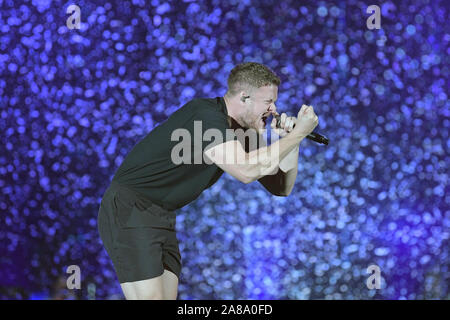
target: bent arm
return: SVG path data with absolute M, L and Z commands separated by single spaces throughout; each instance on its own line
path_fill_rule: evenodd
M 264 186 L 264 188 L 272 194 L 278 196 L 288 196 L 292 191 L 295 184 L 296 179 L 298 171 L 298 159 L 299 145 L 297 145 L 286 157 L 281 160 L 279 167 L 275 175 L 268 175 L 263 177 L 257 180 Z
M 213 162 L 224 171 L 244 183 L 250 183 L 268 175 L 273 175 L 278 172 L 280 161 L 286 157 L 305 137 L 291 132 L 284 137 L 278 140 L 269 146 L 265 146 L 247 153 L 239 142 L 235 140 L 225 142 L 209 149 L 204 152 L 206 157 Z

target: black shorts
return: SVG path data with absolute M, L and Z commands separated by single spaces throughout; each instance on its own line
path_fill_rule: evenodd
M 98 230 L 106 250 L 112 261 L 120 283 L 131 282 L 149 279 L 162 275 L 165 269 L 171 270 L 179 279 L 181 271 L 181 257 L 175 230 L 176 215 L 175 211 L 169 211 L 137 196 L 135 192 L 113 181 L 106 191 L 102 199 L 98 215 Z

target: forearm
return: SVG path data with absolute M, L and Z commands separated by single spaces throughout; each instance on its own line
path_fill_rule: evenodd
M 280 162 L 280 169 L 277 174 L 277 179 L 279 179 L 279 183 L 276 184 L 280 186 L 280 190 L 277 192 L 281 195 L 287 196 L 291 193 L 295 183 L 298 171 L 299 145 L 298 145 Z
M 269 146 L 252 151 L 248 153 L 249 172 L 248 173 L 253 181 L 257 180 L 264 176 L 272 174 L 277 171 L 281 161 L 289 155 L 294 149 L 298 148 L 299 144 L 306 137 L 296 135 L 291 132 L 284 137 L 275 142 Z M 292 181 L 292 172 L 288 179 L 291 184 Z M 298 152 L 296 152 L 295 160 L 298 161 Z

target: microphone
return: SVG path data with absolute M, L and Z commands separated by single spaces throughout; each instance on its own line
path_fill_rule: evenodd
M 305 137 L 316 142 L 323 144 L 328 145 L 329 139 L 317 133 L 313 132 L 308 135 Z M 281 115 L 274 115 L 274 116 L 277 120 L 276 127 L 279 128 L 280 128 L 281 119 Z M 294 126 L 295 128 L 295 123 Z

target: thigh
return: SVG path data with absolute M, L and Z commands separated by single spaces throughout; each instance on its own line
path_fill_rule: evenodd
M 176 275 L 172 272 L 166 269 L 165 268 L 163 275 L 162 274 L 163 285 L 164 299 L 169 300 L 175 300 L 177 299 L 178 279 L 177 275 Z
M 117 204 L 116 219 L 116 229 L 113 238 L 112 260 L 120 283 L 138 283 L 158 277 L 162 275 L 164 270 L 162 258 L 163 254 L 163 245 L 165 241 L 164 233 L 162 230 L 152 227 L 150 219 L 145 220 L 145 212 L 138 209 L 131 203 L 127 203 L 128 199 L 122 199 L 120 193 L 115 199 Z
M 124 295 L 127 301 L 128 300 L 137 300 L 137 298 L 133 283 L 132 282 L 128 282 L 126 283 L 122 283 L 120 284 Z
M 137 281 L 132 282 L 122 283 L 121 284 L 122 289 L 127 300 L 160 300 L 164 299 L 163 275 L 154 278 Z
M 163 247 L 164 238 L 159 231 L 151 228 L 128 228 L 124 229 L 120 229 L 117 234 L 114 253 L 115 259 L 114 263 L 120 283 L 127 283 L 131 282 L 140 284 L 140 281 L 145 281 L 158 278 L 162 275 L 164 270 L 163 263 Z

